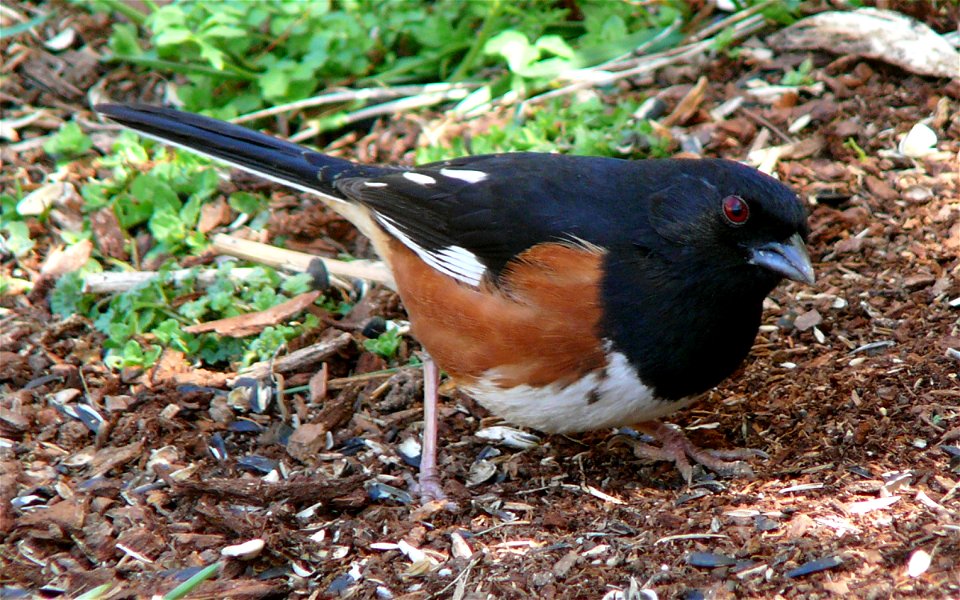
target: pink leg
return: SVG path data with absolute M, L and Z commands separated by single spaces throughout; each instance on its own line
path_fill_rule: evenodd
M 745 463 L 739 461 L 746 458 L 765 457 L 763 452 L 750 449 L 741 449 L 721 451 L 701 449 L 694 445 L 681 430 L 670 427 L 658 421 L 649 421 L 634 425 L 635 429 L 652 437 L 661 443 L 660 448 L 637 442 L 632 444 L 635 454 L 640 457 L 656 460 L 672 461 L 688 483 L 692 481 L 692 468 L 688 458 L 722 475 L 745 476 L 753 476 L 752 469 Z
M 421 459 L 420 466 L 419 487 L 422 501 L 443 500 L 446 496 L 441 485 L 437 470 L 438 386 L 439 380 L 439 370 L 436 364 L 429 355 L 423 354 L 424 390 L 424 410 Z

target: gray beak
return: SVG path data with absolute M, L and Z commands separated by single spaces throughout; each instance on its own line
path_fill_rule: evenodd
M 789 279 L 813 285 L 815 278 L 813 268 L 806 248 L 799 234 L 795 234 L 784 242 L 773 242 L 750 248 L 750 263 L 768 269 Z

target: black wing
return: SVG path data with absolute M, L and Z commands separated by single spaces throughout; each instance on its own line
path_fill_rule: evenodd
M 120 123 L 147 136 L 202 154 L 279 183 L 336 201 L 352 201 L 368 207 L 379 224 L 437 269 L 476 286 L 488 271 L 497 276 L 511 259 L 538 243 L 578 239 L 600 246 L 630 237 L 629 232 L 645 228 L 645 204 L 650 191 L 669 184 L 674 161 L 627 161 L 604 158 L 527 153 L 515 153 L 467 157 L 407 169 L 361 165 L 323 154 L 240 126 L 204 116 L 153 106 L 102 104 L 95 109 Z

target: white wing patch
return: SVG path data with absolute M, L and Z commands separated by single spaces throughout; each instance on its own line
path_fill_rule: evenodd
M 375 214 L 377 221 L 382 224 L 389 233 L 415 253 L 427 264 L 438 271 L 469 285 L 476 287 L 480 284 L 487 270 L 474 254 L 463 247 L 451 246 L 433 250 L 427 249 L 418 244 L 403 232 L 392 219 L 380 214 Z
M 411 172 L 405 172 L 401 174 L 404 178 L 414 183 L 422 185 L 432 185 L 436 184 L 436 179 L 430 176 L 421 173 Z
M 387 187 L 388 184 L 382 182 L 364 181 L 363 184 L 365 187 L 372 188 L 380 188 Z
M 470 183 L 478 183 L 487 179 L 488 175 L 482 171 L 465 169 L 460 169 L 442 168 L 439 173 L 445 177 L 456 179 Z

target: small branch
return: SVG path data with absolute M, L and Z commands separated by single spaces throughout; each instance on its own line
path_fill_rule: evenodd
M 212 240 L 212 248 L 220 253 L 233 256 L 261 264 L 297 272 L 307 272 L 314 261 L 322 262 L 328 273 L 332 276 L 363 279 L 379 283 L 392 284 L 393 279 L 385 264 L 379 261 L 360 260 L 352 261 L 344 261 L 324 258 L 306 253 L 283 249 L 270 245 L 234 237 L 224 234 L 216 234 Z
M 319 120 L 317 124 L 302 130 L 288 139 L 292 142 L 298 143 L 314 137 L 320 133 L 341 128 L 358 121 L 382 115 L 395 115 L 412 109 L 435 105 L 448 100 L 461 100 L 469 95 L 469 90 L 465 88 L 455 88 L 446 91 L 436 92 L 403 98 L 363 108 L 346 114 L 340 113 Z
M 351 89 L 336 91 L 305 99 L 275 106 L 236 117 L 230 121 L 237 124 L 261 118 L 269 117 L 288 112 L 293 112 L 308 108 L 332 104 L 387 99 L 408 96 L 415 96 L 460 90 L 468 91 L 478 86 L 471 83 L 431 83 L 422 85 L 405 85 L 390 87 Z
M 83 293 L 102 294 L 107 294 L 124 292 L 149 281 L 161 275 L 156 271 L 133 271 L 129 272 L 114 272 L 92 273 L 84 277 Z M 216 280 L 218 272 L 213 269 L 198 271 L 194 269 L 181 269 L 168 272 L 169 276 L 175 284 L 180 284 L 191 278 L 195 278 L 201 286 L 209 286 Z M 256 270 L 252 268 L 235 268 L 230 271 L 230 279 L 238 281 L 246 281 Z
M 625 78 L 652 72 L 665 66 L 681 62 L 706 50 L 714 43 L 714 37 L 647 56 L 632 58 L 615 64 L 606 62 L 604 70 L 584 69 L 579 72 L 584 79 L 563 87 L 529 98 L 522 103 L 520 108 L 521 114 L 528 105 L 575 92 L 584 89 L 608 85 Z M 763 16 L 754 16 L 737 23 L 734 27 L 732 40 L 742 38 L 762 28 L 764 21 Z
M 240 371 L 238 377 L 247 377 L 259 380 L 265 379 L 273 373 L 281 373 L 298 371 L 327 359 L 348 346 L 354 340 L 349 333 L 342 333 L 336 337 L 301 349 L 277 359 L 258 362 Z M 227 383 L 233 384 L 235 380 Z
M 733 14 L 706 27 L 690 37 L 690 42 L 697 42 L 713 36 L 715 34 L 732 25 L 742 26 L 746 21 L 756 22 L 758 17 L 760 21 L 765 21 L 765 18 L 761 15 L 755 18 L 750 18 L 753 17 L 774 3 L 774 0 L 767 0 L 766 2 L 762 2 L 743 10 L 738 11 Z

